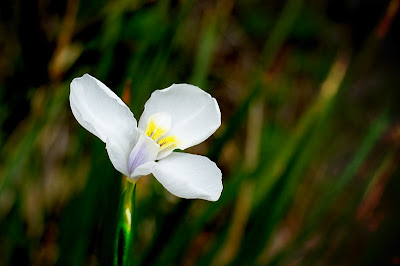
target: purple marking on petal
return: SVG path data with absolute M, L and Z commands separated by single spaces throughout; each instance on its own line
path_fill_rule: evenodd
M 134 172 L 137 167 L 149 161 L 153 161 L 156 159 L 160 146 L 153 140 L 141 133 L 140 135 L 137 143 L 130 153 L 128 161 L 128 167 L 129 175 L 130 175 Z
M 145 162 L 146 162 L 146 149 L 143 144 L 144 143 L 138 143 L 140 146 L 138 151 L 133 153 L 134 149 L 131 153 L 129 157 L 129 164 L 128 162 L 129 170 L 129 174 L 132 174 L 137 167 Z

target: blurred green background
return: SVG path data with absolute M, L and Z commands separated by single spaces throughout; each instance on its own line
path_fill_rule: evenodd
M 143 177 L 137 184 L 136 232 L 132 265 L 400 265 L 400 182 L 399 178 L 400 140 L 400 52 L 399 0 L 370 1 L 298 0 L 279 1 L 265 0 L 170 1 L 88 0 L 39 1 L 1 0 L 0 8 L 0 265 L 112 265 L 116 219 L 123 180 L 109 160 L 103 143 L 80 126 L 71 113 L 68 98 L 70 81 L 86 72 L 100 79 L 124 99 L 138 119 L 151 92 L 176 83 L 189 83 L 199 86 L 217 98 L 222 112 L 222 125 L 209 140 L 187 151 L 208 156 L 222 169 L 224 189 L 220 200 L 215 203 L 198 200 L 181 200 L 171 195 L 152 177 Z

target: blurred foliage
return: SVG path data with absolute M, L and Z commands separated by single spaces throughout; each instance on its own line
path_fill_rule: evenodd
M 371 1 L 313 1 L 293 0 L 281 1 L 243 0 L 193 1 L 93 0 L 39 1 L 3 0 L 0 6 L 0 265 L 112 265 L 117 211 L 124 178 L 112 167 L 102 142 L 80 127 L 71 114 L 68 98 L 70 80 L 87 72 L 100 79 L 125 100 L 138 119 L 151 92 L 174 83 L 192 83 L 211 93 L 220 103 L 223 121 L 221 127 L 211 139 L 187 151 L 210 156 L 223 170 L 224 191 L 220 200 L 214 203 L 198 200 L 181 200 L 168 193 L 153 177 L 143 177 L 136 186 L 136 232 L 132 265 L 399 265 L 400 258 L 399 166 L 400 152 L 399 89 L 399 0 Z

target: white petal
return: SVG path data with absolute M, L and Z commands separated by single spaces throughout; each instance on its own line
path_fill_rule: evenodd
M 133 180 L 134 181 L 138 180 L 141 177 L 149 174 L 152 173 L 153 170 L 157 164 L 157 163 L 153 161 L 149 161 L 137 167 L 134 171 L 129 178 Z
M 137 140 L 137 123 L 132 113 L 119 97 L 100 81 L 90 75 L 86 74 L 79 78 L 75 78 L 71 83 L 70 88 L 70 105 L 73 113 L 78 122 L 87 130 L 101 139 L 102 141 L 107 143 L 107 149 L 110 159 L 117 170 L 126 175 L 126 165 L 124 168 L 123 164 L 127 164 L 129 154 Z
M 79 78 L 76 78 L 71 82 L 70 101 L 71 108 L 76 118 L 81 125 L 89 131 L 98 137 L 104 142 L 109 138 L 115 135 L 121 136 L 126 135 L 134 135 L 136 126 L 136 121 L 132 113 L 119 97 L 100 81 L 88 74 L 86 74 Z
M 172 146 L 169 146 L 159 151 L 158 155 L 156 159 L 156 160 L 160 160 L 166 157 L 172 153 L 173 151 L 174 150 L 178 148 L 178 147 L 174 145 L 170 145 Z M 182 147 L 181 149 L 183 149 Z
M 106 143 L 106 147 L 108 155 L 114 167 L 120 172 L 126 176 L 129 176 L 128 164 L 128 160 L 129 152 L 127 154 L 126 152 L 123 148 L 114 142 L 113 139 L 107 139 Z
M 221 115 L 219 107 L 216 100 L 207 93 L 199 88 L 195 86 L 187 84 L 174 84 L 165 89 L 153 92 L 150 98 L 145 105 L 145 109 L 139 121 L 139 128 L 145 131 L 149 119 L 151 115 L 162 112 L 168 113 L 171 117 L 171 129 L 165 136 L 175 135 L 181 142 L 177 145 L 181 150 L 198 144 L 202 142 L 215 132 L 221 123 Z M 171 149 L 166 155 L 173 151 Z
M 143 164 L 150 161 L 154 162 L 157 156 L 160 146 L 153 140 L 144 134 L 143 132 L 139 131 L 139 138 L 137 143 L 130 153 L 128 163 L 128 168 L 129 176 L 133 177 L 132 174 L 134 174 L 136 169 Z
M 222 173 L 215 163 L 210 160 L 206 157 L 192 154 L 174 152 L 158 162 L 152 172 L 156 179 L 171 193 L 179 197 L 191 199 L 197 198 L 211 201 L 215 201 L 219 199 L 223 188 L 222 183 Z

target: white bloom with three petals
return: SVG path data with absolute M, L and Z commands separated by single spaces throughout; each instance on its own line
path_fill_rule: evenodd
M 214 162 L 203 156 L 172 151 L 176 149 L 183 150 L 202 142 L 212 135 L 221 124 L 221 114 L 216 100 L 207 93 L 195 86 L 187 84 L 174 84 L 165 89 L 154 91 L 147 103 L 138 124 L 131 111 L 123 101 L 103 83 L 86 73 L 83 77 L 73 79 L 70 86 L 70 105 L 73 113 L 78 122 L 87 130 L 102 140 L 105 144 L 111 162 L 116 169 L 133 181 L 151 173 L 166 189 L 176 196 L 189 199 L 198 198 L 213 201 L 219 200 L 222 190 L 222 175 L 220 170 Z

